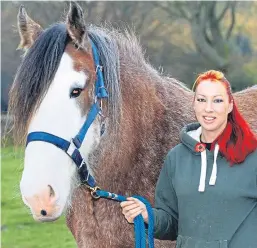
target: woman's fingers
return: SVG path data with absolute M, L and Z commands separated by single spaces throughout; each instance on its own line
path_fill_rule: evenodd
M 140 209 L 138 210 L 137 210 L 130 215 L 125 215 L 125 217 L 129 223 L 134 223 L 134 218 L 142 213 L 142 210 Z
M 142 214 L 143 218 L 146 223 L 148 223 L 148 215 L 145 204 L 139 200 L 135 198 L 131 197 L 128 197 L 127 200 L 119 204 L 122 208 L 122 213 L 130 224 L 134 222 L 134 219 L 137 215 Z
M 123 208 L 123 212 L 127 212 L 138 207 L 140 207 L 140 205 L 135 203 L 124 207 Z
M 128 197 L 126 201 L 120 203 L 120 206 L 123 207 L 136 203 L 142 205 L 143 204 L 144 205 L 141 201 L 137 199 L 132 197 Z
M 124 201 L 120 203 L 120 205 L 122 208 L 130 205 L 135 203 L 135 201 L 131 200 L 126 200 L 128 201 Z
M 125 212 L 124 210 L 124 215 L 129 216 L 131 216 L 135 213 L 139 211 L 142 211 L 142 209 L 140 206 L 132 209 L 130 209 L 130 210 Z
M 129 197 L 128 196 L 127 201 L 133 201 L 139 203 L 143 203 L 138 199 L 133 197 Z
M 136 211 L 129 217 L 132 218 L 134 221 L 134 218 L 142 213 L 142 210 L 141 209 Z

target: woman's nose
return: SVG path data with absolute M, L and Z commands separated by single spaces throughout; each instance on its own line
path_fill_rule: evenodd
M 212 112 L 213 110 L 212 103 L 210 102 L 206 102 L 205 109 L 206 112 Z

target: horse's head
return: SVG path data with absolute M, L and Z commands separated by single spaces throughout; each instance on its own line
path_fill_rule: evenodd
M 25 50 L 25 55 L 22 63 L 17 73 L 11 93 L 11 104 L 16 120 L 16 130 L 27 135 L 36 132 L 51 134 L 70 142 L 78 133 L 85 121 L 92 104 L 96 102 L 95 93 L 96 70 L 91 42 L 84 21 L 82 9 L 76 3 L 71 3 L 65 24 L 57 24 L 43 31 L 41 27 L 26 15 L 24 7 L 20 8 L 18 16 L 18 24 L 21 41 L 20 47 Z M 66 153 L 50 142 L 46 142 L 35 139 L 27 144 L 25 152 L 24 169 L 20 184 L 20 189 L 24 203 L 30 208 L 35 219 L 41 221 L 51 221 L 57 219 L 63 212 L 69 204 L 72 191 L 79 181 L 76 165 Z M 98 145 L 101 139 L 100 131 L 103 119 L 98 115 L 89 128 L 80 148 L 82 154 L 86 161 L 89 155 Z M 48 141 L 53 137 L 47 137 Z

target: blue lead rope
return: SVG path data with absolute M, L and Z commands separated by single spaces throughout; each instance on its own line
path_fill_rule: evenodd
M 145 224 L 142 215 L 138 215 L 134 220 L 134 224 L 135 242 L 135 248 L 146 248 L 146 242 L 147 244 L 146 237 Z M 154 248 L 154 236 L 153 238 L 154 224 L 153 211 L 151 206 L 149 202 L 144 198 L 140 196 L 133 196 L 133 197 L 138 199 L 143 202 L 146 206 L 148 214 L 148 247 L 150 248 Z M 112 193 L 101 190 L 98 190 L 94 193 L 99 197 L 101 197 L 110 199 L 122 202 L 127 200 L 126 197 Z

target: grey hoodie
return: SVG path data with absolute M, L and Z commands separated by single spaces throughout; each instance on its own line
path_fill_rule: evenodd
M 231 167 L 228 162 L 219 152 L 218 146 L 216 146 L 214 151 L 206 150 L 202 152 L 196 152 L 195 147 L 199 140 L 201 132 L 201 126 L 197 123 L 192 123 L 181 130 L 181 143 L 172 149 L 168 154 L 166 158 L 157 183 L 155 198 L 154 219 L 155 227 L 155 238 L 162 239 L 177 240 L 176 248 L 257 248 L 257 151 L 250 154 L 243 163 L 235 165 Z

